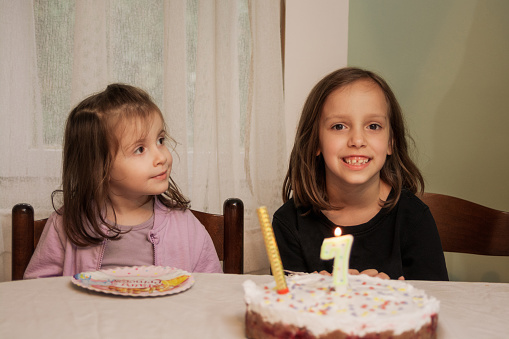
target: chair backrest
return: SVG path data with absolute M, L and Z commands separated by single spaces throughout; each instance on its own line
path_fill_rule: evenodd
M 191 210 L 195 216 L 205 227 L 209 233 L 212 239 L 219 258 L 223 263 L 223 269 L 224 273 L 243 274 L 244 230 L 244 207 L 243 203 L 240 199 L 232 198 L 226 200 L 223 205 L 223 215 L 213 214 Z M 28 204 L 22 203 L 14 206 L 12 210 L 12 280 L 21 280 L 31 258 L 37 245 L 47 220 L 48 219 L 34 220 L 34 210 L 32 206 Z
M 441 239 L 443 250 L 447 252 L 452 252 L 499 256 L 509 256 L 509 213 L 486 207 L 479 204 L 455 197 L 441 194 L 431 193 L 425 193 L 420 197 L 422 201 L 428 205 L 435 220 Z

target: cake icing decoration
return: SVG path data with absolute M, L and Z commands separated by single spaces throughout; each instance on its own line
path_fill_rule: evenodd
M 343 291 L 336 291 L 331 277 L 318 274 L 287 276 L 287 286 L 290 292 L 283 295 L 275 293 L 275 283 L 270 283 L 260 288 L 253 282 L 249 280 L 244 282 L 245 296 L 248 309 L 260 314 L 267 321 L 273 323 L 291 324 L 301 327 L 305 327 L 317 336 L 339 328 L 346 333 L 359 336 L 374 332 L 393 331 L 397 335 L 409 330 L 418 330 L 429 321 L 431 315 L 438 314 L 439 306 L 439 301 L 422 291 L 403 281 L 393 280 L 384 280 L 363 275 L 349 275 L 347 288 Z

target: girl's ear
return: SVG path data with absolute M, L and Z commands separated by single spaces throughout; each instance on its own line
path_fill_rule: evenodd
M 319 148 L 316 153 L 316 156 L 319 156 L 321 154 L 321 150 Z
M 394 141 L 391 137 L 391 140 L 389 140 L 388 150 L 387 151 L 387 155 L 392 155 L 393 151 L 394 143 Z

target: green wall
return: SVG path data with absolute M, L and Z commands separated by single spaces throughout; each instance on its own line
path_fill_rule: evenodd
M 449 194 L 509 212 L 509 1 L 438 0 L 428 1 L 388 0 L 382 1 L 350 0 L 349 15 L 349 30 L 348 65 L 367 68 L 377 72 L 387 80 L 393 89 L 403 109 L 409 131 L 417 144 L 415 158 L 426 179 L 426 191 Z M 446 253 L 446 258 L 451 279 L 473 281 L 500 281 L 509 282 L 509 258 L 490 258 L 479 256 Z

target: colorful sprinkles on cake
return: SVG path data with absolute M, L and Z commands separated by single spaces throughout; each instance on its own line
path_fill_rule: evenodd
M 412 295 L 406 287 L 393 288 L 394 281 L 383 282 L 375 285 L 367 285 L 362 282 L 350 285 L 346 291 L 341 293 L 329 288 L 332 282 L 330 277 L 314 274 L 307 277 L 314 276 L 314 284 L 310 284 L 308 279 L 303 279 L 301 283 L 298 277 L 292 277 L 287 281 L 289 293 L 283 295 L 272 293 L 272 289 L 265 287 L 264 292 L 264 299 L 266 304 L 277 308 L 281 305 L 302 312 L 315 314 L 319 316 L 334 313 L 339 315 L 348 313 L 352 317 L 366 318 L 383 314 L 395 314 L 417 308 L 423 308 L 425 299 L 425 295 Z M 362 279 L 351 275 L 348 279 L 357 280 Z M 398 296 L 398 301 L 394 301 L 394 295 Z M 355 296 L 355 302 L 352 304 L 352 296 Z
M 247 307 L 246 321 L 257 320 L 249 325 L 260 330 L 258 324 L 261 319 L 263 328 L 273 326 L 279 329 L 281 325 L 304 330 L 304 334 L 318 337 L 341 331 L 348 337 L 370 337 L 382 333 L 389 333 L 396 336 L 411 331 L 431 331 L 435 333 L 439 304 L 438 300 L 405 282 L 394 280 L 384 280 L 363 275 L 349 276 L 348 287 L 343 291 L 338 291 L 334 288 L 333 277 L 317 274 L 303 274 L 285 277 L 289 293 L 283 295 L 277 294 L 274 288 L 275 282 L 259 286 L 249 280 L 244 282 L 245 296 Z

